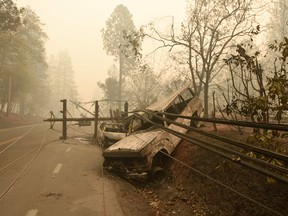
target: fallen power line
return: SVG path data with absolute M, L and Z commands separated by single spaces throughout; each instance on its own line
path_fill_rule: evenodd
M 162 129 L 171 133 L 172 134 L 190 142 L 206 149 L 224 157 L 232 161 L 252 169 L 256 171 L 278 180 L 287 184 L 288 184 L 288 179 L 285 175 L 288 171 L 286 168 L 274 165 L 259 159 L 251 157 L 247 155 L 231 149 L 223 146 L 216 145 L 210 142 L 193 138 L 191 135 L 183 134 L 159 124 L 157 124 L 141 115 L 135 113 L 139 118 L 152 124 Z M 195 128 L 164 118 L 151 112 L 146 110 L 141 110 L 155 117 L 168 122 L 172 124 L 194 130 Z M 261 152 L 268 155 L 272 155 L 279 159 L 279 157 L 283 160 L 288 161 L 288 156 L 286 155 L 274 152 L 260 148 Z M 222 142 L 228 142 L 232 140 L 224 139 L 226 140 Z M 250 148 L 248 145 L 241 143 L 241 145 L 244 145 Z M 239 143 L 234 141 L 233 143 Z M 270 170 L 266 169 L 270 167 Z M 276 169 L 279 172 L 275 172 Z

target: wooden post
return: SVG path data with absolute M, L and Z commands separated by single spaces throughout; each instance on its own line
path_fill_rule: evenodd
M 50 110 L 50 119 L 55 118 L 55 117 L 52 110 L 51 112 Z M 51 121 L 50 124 L 50 129 L 53 129 L 54 124 L 55 123 Z
M 63 102 L 63 110 L 59 112 L 62 112 L 63 114 L 62 130 L 62 137 L 60 137 L 61 139 L 66 140 L 67 138 L 67 100 L 65 99 L 59 101 L 62 102 Z
M 215 119 L 216 117 L 216 113 L 215 98 L 215 90 L 213 93 L 213 114 L 212 118 Z M 214 131 L 217 131 L 217 127 L 215 123 L 213 123 Z
M 124 117 L 127 118 L 128 116 L 128 102 L 126 101 L 124 105 Z
M 98 101 L 95 101 L 95 116 L 94 131 L 94 136 L 97 141 L 97 137 L 98 133 L 97 135 L 98 121 L 98 116 L 99 110 Z

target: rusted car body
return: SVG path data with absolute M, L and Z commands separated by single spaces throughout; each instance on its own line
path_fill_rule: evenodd
M 128 130 L 129 131 L 128 136 L 120 140 L 108 148 L 104 150 L 103 154 L 104 158 L 104 166 L 125 178 L 132 179 L 144 180 L 151 176 L 152 176 L 154 180 L 161 179 L 164 173 L 163 169 L 168 159 L 167 155 L 171 154 L 182 139 L 156 127 L 151 122 L 143 120 L 144 118 L 151 120 L 151 121 L 182 133 L 186 133 L 187 129 L 158 119 L 144 112 L 138 112 L 132 116 L 129 123 Z M 197 115 L 199 116 L 202 111 L 202 104 L 199 98 L 193 95 L 193 93 L 190 88 L 184 88 L 161 100 L 160 100 L 146 108 L 148 110 L 152 112 L 157 113 L 161 116 L 186 125 L 190 125 L 192 120 L 188 119 L 180 118 L 169 116 L 165 116 L 164 112 L 188 116 Z M 139 118 L 139 114 L 143 118 Z

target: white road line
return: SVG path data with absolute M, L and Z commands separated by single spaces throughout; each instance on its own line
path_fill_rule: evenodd
M 33 209 L 29 211 L 28 211 L 26 215 L 27 216 L 36 216 L 38 212 L 38 210 L 37 209 Z
M 72 149 L 71 148 L 72 147 L 67 148 L 66 152 L 68 152 Z
M 55 174 L 59 173 L 60 170 L 63 164 L 59 163 L 61 164 L 57 164 L 56 168 L 54 169 L 53 174 Z

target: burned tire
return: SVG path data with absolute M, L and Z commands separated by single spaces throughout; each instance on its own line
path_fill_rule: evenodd
M 165 180 L 167 176 L 166 173 L 161 167 L 157 166 L 155 167 L 153 167 L 151 173 L 152 181 L 155 183 L 161 183 Z
M 152 182 L 156 183 L 160 183 L 164 181 L 166 179 L 167 175 L 164 169 L 166 166 L 169 159 L 169 157 L 167 157 L 168 152 L 165 150 L 163 149 L 160 151 L 154 156 L 151 171 L 151 178 Z

